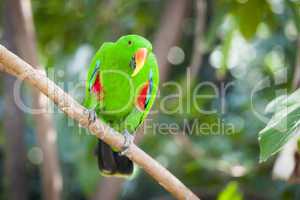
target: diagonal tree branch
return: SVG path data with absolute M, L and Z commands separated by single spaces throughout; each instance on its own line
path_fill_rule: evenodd
M 43 74 L 36 70 L 27 63 L 11 52 L 7 50 L 4 46 L 0 45 L 0 61 L 5 67 L 16 73 L 18 78 L 26 81 L 46 95 L 51 100 L 66 114 L 71 118 L 78 122 L 81 126 L 89 129 L 92 134 L 101 139 L 108 144 L 120 150 L 124 144 L 124 140 L 123 136 L 98 119 L 89 125 L 88 115 L 85 108 L 77 102 Z M 179 199 L 200 199 L 194 194 L 172 174 L 151 157 L 138 147 L 132 143 L 128 150 L 127 156 L 133 161 L 141 167 L 161 185 L 175 197 Z

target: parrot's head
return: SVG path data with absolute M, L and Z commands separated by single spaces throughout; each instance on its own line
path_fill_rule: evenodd
M 135 77 L 141 70 L 145 65 L 147 61 L 148 56 L 152 51 L 152 46 L 150 42 L 146 39 L 140 36 L 136 35 L 125 35 L 127 36 L 123 36 L 116 41 L 116 43 L 117 49 L 122 50 L 122 51 L 124 62 L 128 63 L 128 65 L 131 69 L 130 68 L 130 73 L 131 77 Z

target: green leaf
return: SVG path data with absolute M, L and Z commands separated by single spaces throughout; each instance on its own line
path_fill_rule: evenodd
M 237 4 L 237 8 L 232 11 L 237 21 L 238 26 L 240 31 L 244 37 L 244 38 L 248 39 L 252 39 L 256 32 L 258 26 L 261 21 L 263 21 L 264 17 L 271 11 L 269 8 L 269 4 L 264 0 L 252 0 L 244 3 L 239 3 Z
M 287 107 L 292 105 L 297 104 L 299 103 L 300 95 L 300 89 L 299 89 L 295 91 L 295 92 L 288 96 L 286 95 L 282 95 L 272 100 L 266 107 L 265 112 L 268 113 L 273 113 L 277 111 L 279 111 Z
M 279 96 L 274 99 L 270 102 L 268 104 L 265 109 L 265 113 L 273 113 L 277 111 L 282 109 L 281 107 L 285 105 L 288 97 L 286 96 L 288 95 L 282 95 L 280 96 Z
M 284 95 L 278 97 L 271 101 L 266 107 L 265 111 L 268 113 L 275 113 L 264 129 L 260 131 L 259 135 L 260 153 L 260 162 L 267 160 L 271 156 L 280 151 L 284 144 L 286 144 L 290 138 L 294 136 L 299 125 L 300 121 L 300 105 L 299 101 L 300 97 L 300 89 L 295 91 L 295 92 L 288 96 Z
M 299 120 L 300 114 L 300 108 L 299 104 L 295 104 L 291 106 L 285 108 L 287 109 L 282 109 L 273 116 L 267 125 L 264 129 L 260 131 L 259 135 L 260 153 L 260 162 L 267 160 L 271 156 L 280 151 L 284 144 L 286 144 L 291 137 L 294 136 L 300 122 Z
M 236 182 L 230 182 L 226 187 L 218 196 L 217 200 L 242 200 L 243 198 L 243 196 L 239 190 L 238 185 L 238 183 Z

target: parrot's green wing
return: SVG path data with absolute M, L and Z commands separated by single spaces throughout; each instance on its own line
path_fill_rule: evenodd
M 101 68 L 101 63 L 104 62 L 105 56 L 104 56 L 107 51 L 112 48 L 113 44 L 112 42 L 105 42 L 96 53 L 92 60 L 90 65 L 86 82 L 86 90 L 85 92 L 86 94 L 84 102 L 84 106 L 88 108 L 95 108 L 99 102 L 97 98 L 93 93 L 92 91 L 92 87 L 99 76 Z
M 151 69 L 150 73 L 149 78 L 150 85 L 149 94 L 147 94 L 146 104 L 142 119 L 141 119 L 140 123 L 142 123 L 145 119 L 149 113 L 154 102 L 157 94 L 159 83 L 159 76 L 158 65 L 154 54 L 152 52 L 149 56 L 150 61 L 151 65 Z
M 138 126 L 139 127 L 143 122 L 149 113 L 154 102 L 157 94 L 159 83 L 159 75 L 156 58 L 155 58 L 154 54 L 151 53 L 149 56 L 149 60 L 150 66 L 151 67 L 148 80 L 149 86 L 146 96 L 145 102 L 144 104 L 145 106 L 143 111 L 135 107 L 129 114 L 124 122 L 124 125 L 126 125 L 126 128 L 123 127 L 123 129 L 127 129 L 130 133 L 134 133 L 134 132 Z

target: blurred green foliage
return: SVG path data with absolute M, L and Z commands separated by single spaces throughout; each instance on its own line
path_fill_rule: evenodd
M 218 199 L 219 200 L 243 200 L 243 198 L 241 194 L 238 190 L 238 183 L 236 182 L 229 182 L 225 189 L 219 194 Z

